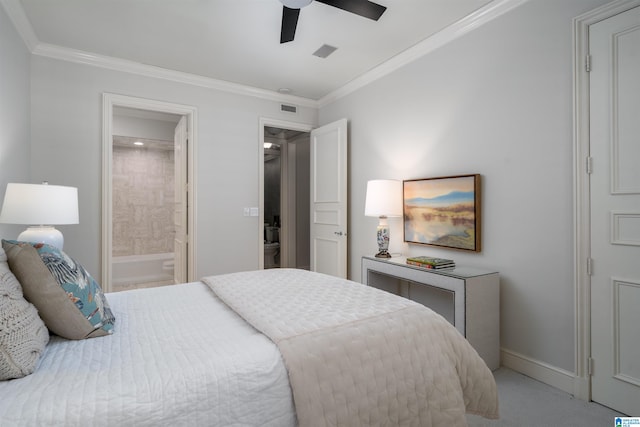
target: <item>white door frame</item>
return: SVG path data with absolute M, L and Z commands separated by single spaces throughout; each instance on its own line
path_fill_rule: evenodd
M 257 232 L 259 244 L 258 249 L 259 252 L 258 257 L 259 262 L 258 269 L 264 269 L 264 240 L 260 237 L 263 235 L 264 213 L 264 145 L 265 139 L 264 130 L 265 126 L 304 132 L 310 132 L 314 129 L 314 125 L 310 124 L 300 123 L 268 118 L 259 118 L 259 166 L 258 170 L 259 176 L 259 209 L 258 228 Z M 280 240 L 289 246 L 290 238 L 287 230 L 290 223 L 288 223 L 281 230 Z M 288 195 L 281 191 L 281 206 L 289 206 Z M 281 212 L 281 218 L 283 222 L 288 220 L 284 218 L 285 212 Z M 281 158 L 281 162 L 285 163 L 287 159 L 286 155 Z M 280 182 L 288 180 L 288 176 L 283 176 Z
M 196 196 L 196 178 L 197 120 L 197 111 L 195 107 L 173 103 L 108 93 L 103 93 L 102 174 L 102 234 L 101 257 L 102 285 L 106 292 L 111 291 L 112 277 L 112 175 L 113 153 L 112 145 L 113 137 L 113 107 L 124 107 L 182 115 L 187 117 L 188 136 L 189 142 L 187 153 L 188 197 L 187 258 L 187 281 L 194 281 L 196 269 Z
M 590 264 L 591 249 L 590 244 L 590 185 L 587 171 L 590 153 L 589 124 L 589 75 L 586 68 L 589 51 L 589 26 L 615 15 L 640 5 L 640 0 L 617 0 L 579 16 L 573 20 L 574 40 L 574 203 L 574 278 L 575 300 L 575 367 L 574 396 L 584 400 L 591 400 L 591 385 L 589 371 L 589 362 L 591 354 L 591 331 Z

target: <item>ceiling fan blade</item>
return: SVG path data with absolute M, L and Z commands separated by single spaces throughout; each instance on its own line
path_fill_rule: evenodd
M 365 17 L 377 21 L 382 15 L 386 11 L 386 7 L 367 0 L 316 0 L 316 1 Z
M 282 22 L 281 31 L 281 36 L 280 43 L 286 43 L 294 40 L 300 9 L 293 9 L 283 6 Z

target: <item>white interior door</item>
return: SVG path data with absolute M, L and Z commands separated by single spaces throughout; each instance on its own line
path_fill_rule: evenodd
M 174 138 L 174 158 L 175 188 L 174 197 L 175 201 L 174 216 L 174 252 L 175 256 L 174 265 L 174 279 L 175 283 L 183 283 L 187 281 L 187 216 L 188 208 L 187 204 L 188 196 L 187 192 L 188 188 L 186 164 L 188 142 L 187 121 L 184 115 L 180 120 L 175 129 Z
M 593 263 L 591 282 L 591 355 L 593 360 L 592 387 L 592 399 L 629 415 L 640 415 L 640 262 L 640 6 L 590 26 L 589 41 L 592 68 L 590 75 L 590 154 L 594 162 L 590 179 L 591 197 L 591 256 Z
M 343 278 L 347 278 L 347 120 L 343 119 L 313 130 L 311 134 L 310 145 L 310 244 L 311 270 L 324 273 Z

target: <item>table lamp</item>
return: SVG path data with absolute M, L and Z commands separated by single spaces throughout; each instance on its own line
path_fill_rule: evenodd
M 367 186 L 365 208 L 365 216 L 379 217 L 379 224 L 377 227 L 377 240 L 379 252 L 374 256 L 380 258 L 389 258 L 392 256 L 388 253 L 389 239 L 389 228 L 387 220 L 388 217 L 401 217 L 403 213 L 402 208 L 402 182 L 397 180 L 369 180 Z
M 64 236 L 52 225 L 73 224 L 79 224 L 77 188 L 64 186 L 50 185 L 46 183 L 40 184 L 8 183 L 0 216 L 0 223 L 11 224 L 24 224 L 30 226 L 18 236 L 18 240 L 34 243 L 45 243 L 63 250 Z

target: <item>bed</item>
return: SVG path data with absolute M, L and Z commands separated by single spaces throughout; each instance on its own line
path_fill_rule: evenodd
M 69 340 L 52 335 L 33 374 L 0 383 L 0 419 L 2 425 L 93 426 L 139 426 L 182 425 L 241 426 L 466 425 L 465 411 L 493 419 L 499 415 L 496 388 L 491 372 L 467 342 L 445 319 L 417 303 L 350 281 L 301 270 L 279 269 L 205 277 L 200 282 L 105 294 L 116 321 L 113 334 L 81 340 Z

